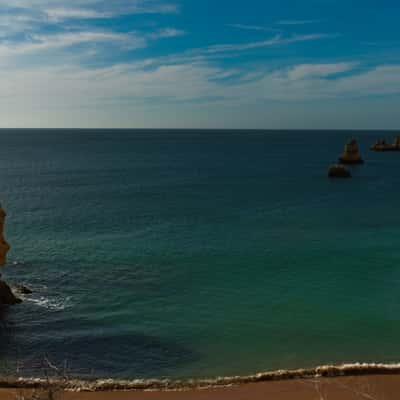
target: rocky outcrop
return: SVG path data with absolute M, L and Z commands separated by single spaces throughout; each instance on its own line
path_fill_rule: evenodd
M 9 286 L 4 282 L 5 281 L 0 280 L 0 306 L 3 305 L 13 305 L 18 304 L 22 302 L 22 300 L 16 297 Z
M 6 257 L 10 247 L 4 238 L 4 226 L 6 214 L 0 205 L 0 266 L 3 266 L 6 262 Z M 21 300 L 15 296 L 10 287 L 2 280 L 0 280 L 0 306 L 5 305 L 13 305 L 21 303 Z
M 340 163 L 345 164 L 360 164 L 364 163 L 360 153 L 357 141 L 355 139 L 351 139 L 345 146 L 344 152 L 340 158 L 339 159 Z
M 400 136 L 396 137 L 393 144 L 388 144 L 383 140 L 378 140 L 371 148 L 372 151 L 380 152 L 391 151 L 400 151 Z
M 33 291 L 29 288 L 27 286 L 20 284 L 16 284 L 18 285 L 14 285 L 12 289 L 14 293 L 15 293 L 23 295 L 29 295 L 33 293 Z
M 342 165 L 336 164 L 334 165 L 333 165 L 329 168 L 328 175 L 331 178 L 350 178 L 351 176 L 351 174 L 349 170 L 344 166 Z
M 0 266 L 3 266 L 6 262 L 6 258 L 7 254 L 10 249 L 9 245 L 6 241 L 4 237 L 4 227 L 6 214 L 0 205 Z

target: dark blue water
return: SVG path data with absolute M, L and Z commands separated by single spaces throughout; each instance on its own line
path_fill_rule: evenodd
M 355 361 L 399 361 L 400 355 L 400 153 L 372 153 L 367 149 L 379 136 L 392 140 L 394 132 L 278 131 L 132 131 L 4 130 L 0 132 L 0 199 L 7 213 L 6 236 L 12 247 L 4 273 L 8 281 L 28 284 L 36 292 L 21 305 L 3 312 L 0 345 L 2 371 L 29 375 L 42 373 L 43 357 L 68 370 L 69 375 L 101 377 L 198 377 L 252 373 L 258 371 Z M 366 165 L 352 168 L 352 180 L 328 180 L 327 167 L 338 158 L 346 140 L 354 135 L 359 140 Z

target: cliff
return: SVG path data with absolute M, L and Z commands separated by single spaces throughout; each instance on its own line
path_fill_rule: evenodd
M 372 151 L 380 152 L 391 151 L 400 151 L 400 136 L 396 137 L 393 144 L 388 144 L 383 140 L 378 140 L 371 148 Z
M 340 163 L 345 164 L 361 164 L 364 162 L 361 156 L 358 145 L 357 141 L 355 139 L 351 139 L 345 146 L 344 152 L 340 158 Z
M 9 245 L 6 241 L 4 237 L 4 227 L 6 214 L 0 205 L 0 266 L 4 266 L 6 262 L 6 258 L 7 254 L 10 249 Z M 4 281 L 0 279 L 0 306 L 7 305 L 12 305 L 20 303 L 22 301 L 15 296 L 10 288 Z

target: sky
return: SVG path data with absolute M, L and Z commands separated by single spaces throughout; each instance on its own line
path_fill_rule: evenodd
M 121 128 L 227 128 L 276 129 L 400 129 L 400 32 L 398 28 L 400 3 L 396 0 L 113 0 L 0 0 L 0 127 Z

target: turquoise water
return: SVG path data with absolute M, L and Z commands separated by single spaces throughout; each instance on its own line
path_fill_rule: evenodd
M 21 305 L 2 312 L 0 350 L 3 371 L 28 375 L 43 373 L 42 364 L 45 356 L 60 367 L 65 365 L 70 375 L 89 377 L 208 377 L 354 361 L 400 361 L 400 153 L 371 153 L 367 149 L 381 135 L 391 140 L 395 133 L 314 131 L 310 132 L 182 131 L 4 131 L 0 132 L 0 199 L 7 212 L 6 236 L 12 247 L 4 274 L 9 282 L 25 283 L 36 292 Z M 338 157 L 346 140 L 353 135 L 359 139 L 366 164 L 352 168 L 352 180 L 328 180 L 327 167 Z

